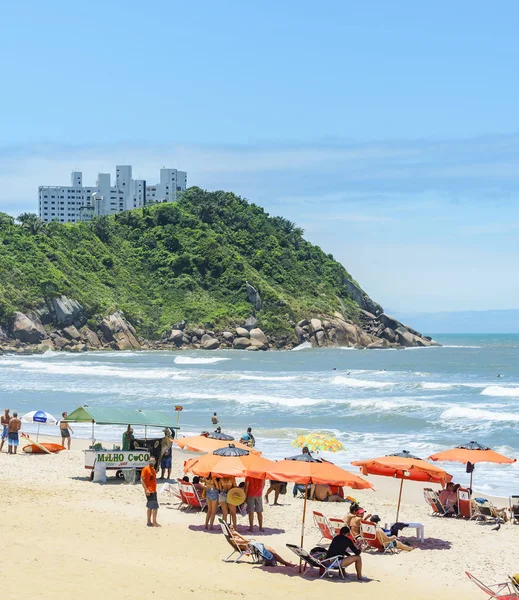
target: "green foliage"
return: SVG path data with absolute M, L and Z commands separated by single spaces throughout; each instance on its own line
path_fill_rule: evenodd
M 303 238 L 303 230 L 287 219 L 269 216 L 262 208 L 228 192 L 206 192 L 198 188 L 190 188 L 177 203 L 164 203 L 78 224 L 43 223 L 36 215 L 26 213 L 18 217 L 19 226 L 7 215 L 0 213 L 0 321 L 5 322 L 13 311 L 34 308 L 52 296 L 64 294 L 79 301 L 86 309 L 90 317 L 118 309 L 123 310 L 144 336 L 155 337 L 168 330 L 172 323 L 185 319 L 193 326 L 208 323 L 220 328 L 241 324 L 254 311 L 247 299 L 245 283 L 246 279 L 259 290 L 263 301 L 262 309 L 256 313 L 261 326 L 268 332 L 292 332 L 290 321 L 316 314 L 329 314 L 338 309 L 355 319 L 359 307 L 348 296 L 344 282 L 351 278 L 342 265 Z

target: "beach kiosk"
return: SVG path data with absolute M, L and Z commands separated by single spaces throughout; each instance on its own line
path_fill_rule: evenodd
M 90 423 L 92 427 L 92 444 L 85 452 L 85 468 L 92 471 L 97 463 L 104 463 L 107 470 L 115 470 L 119 476 L 126 469 L 135 469 L 139 470 L 145 467 L 151 455 L 158 457 L 157 449 L 160 453 L 160 445 L 163 435 L 158 438 L 148 438 L 148 428 L 170 428 L 173 438 L 180 427 L 172 424 L 177 421 L 177 417 L 164 411 L 155 410 L 109 407 L 93 407 L 85 405 L 79 407 L 68 415 L 66 421 L 70 423 Z M 102 443 L 96 443 L 95 436 L 95 425 L 118 425 L 125 426 L 129 425 L 145 427 L 145 440 L 136 440 L 137 444 L 135 450 L 123 450 L 116 447 L 111 449 L 103 447 Z

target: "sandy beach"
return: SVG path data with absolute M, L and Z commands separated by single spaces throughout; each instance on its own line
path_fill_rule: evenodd
M 498 581 L 519 570 L 519 552 L 514 542 L 518 536 L 516 526 L 505 525 L 496 533 L 491 526 L 449 519 L 432 518 L 421 497 L 422 485 L 410 483 L 405 486 L 400 520 L 424 523 L 425 543 L 409 538 L 416 551 L 394 555 L 363 554 L 365 582 L 357 583 L 352 574 L 346 582 L 332 579 L 301 578 L 296 569 L 263 567 L 222 562 L 231 550 L 221 533 L 204 531 L 204 515 L 183 512 L 164 501 L 159 512 L 160 530 L 145 527 L 145 502 L 141 485 L 127 485 L 111 476 L 106 484 L 95 484 L 89 481 L 81 450 L 87 443 L 74 439 L 72 451 L 50 456 L 0 454 L 0 476 L 2 500 L 2 537 L 5 542 L 0 572 L 0 584 L 4 598 L 37 597 L 43 600 L 71 594 L 76 598 L 109 597 L 115 600 L 140 597 L 165 597 L 185 592 L 192 598 L 241 597 L 261 598 L 267 593 L 274 597 L 311 593 L 331 597 L 365 598 L 436 599 L 478 598 L 482 594 L 465 578 L 464 571 L 469 570 L 487 582 Z M 284 544 L 299 542 L 303 500 L 293 499 L 290 491 L 281 498 L 282 506 L 265 506 L 265 533 L 255 532 L 253 537 L 273 547 L 288 560 L 296 559 Z M 397 489 L 395 481 L 373 478 L 377 491 L 353 493 L 369 512 L 380 514 L 383 522 L 392 520 L 396 507 Z M 318 510 L 329 516 L 344 516 L 347 504 L 308 502 L 305 548 L 312 548 L 321 538 L 312 521 L 311 510 Z M 181 464 L 190 454 L 174 450 L 174 474 L 182 474 Z M 245 518 L 240 518 L 239 530 L 247 536 Z

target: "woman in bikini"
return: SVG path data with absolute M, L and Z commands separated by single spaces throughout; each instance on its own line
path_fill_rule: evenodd
M 216 480 L 217 489 L 219 490 L 219 503 L 222 510 L 223 520 L 227 523 L 227 515 L 230 514 L 232 527 L 237 528 L 236 513 L 236 506 L 227 503 L 227 495 L 228 491 L 238 486 L 234 477 L 226 477 L 224 478 L 220 478 Z
M 219 492 L 217 488 L 217 482 L 210 473 L 203 481 L 205 485 L 205 495 L 207 503 L 207 511 L 205 523 L 205 529 L 213 530 L 214 521 L 217 513 Z

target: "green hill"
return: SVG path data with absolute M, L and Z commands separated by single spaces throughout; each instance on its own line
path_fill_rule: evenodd
M 184 320 L 194 326 L 198 324 L 220 329 L 241 323 L 254 313 L 264 331 L 270 334 L 293 333 L 294 321 L 314 315 L 326 315 L 338 311 L 354 322 L 359 322 L 359 304 L 352 298 L 362 294 L 344 267 L 318 247 L 304 240 L 302 230 L 284 218 L 269 216 L 262 208 L 231 193 L 206 191 L 191 187 L 176 204 L 162 204 L 96 219 L 90 223 L 62 224 L 55 222 L 45 225 L 31 215 L 23 215 L 17 225 L 10 216 L 0 214 L 0 323 L 8 325 L 12 311 L 26 311 L 37 308 L 54 296 L 65 295 L 80 302 L 91 319 L 121 309 L 142 336 L 153 339 L 170 330 L 173 323 Z M 259 310 L 253 308 L 247 296 L 246 280 L 260 292 L 262 302 Z

